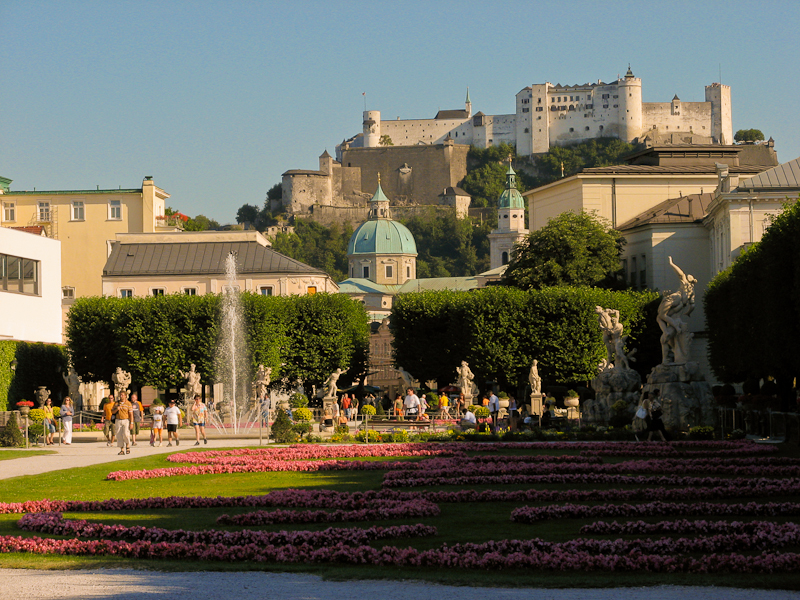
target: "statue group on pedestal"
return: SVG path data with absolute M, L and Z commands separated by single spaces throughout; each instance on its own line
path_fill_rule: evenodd
M 690 358 L 690 349 L 693 335 L 688 329 L 688 325 L 681 317 L 689 317 L 695 308 L 695 296 L 694 287 L 697 281 L 692 275 L 686 275 L 673 261 L 669 256 L 669 263 L 678 275 L 680 282 L 679 289 L 672 293 L 664 295 L 658 309 L 657 321 L 662 333 L 660 340 L 662 352 L 662 364 L 666 365 L 671 363 L 680 364 L 688 362 Z M 672 361 L 670 361 L 670 352 L 672 356 Z

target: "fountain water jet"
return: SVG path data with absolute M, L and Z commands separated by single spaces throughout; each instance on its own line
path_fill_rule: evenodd
M 237 434 L 244 429 L 250 429 L 257 420 L 257 407 L 251 405 L 250 397 L 251 383 L 251 368 L 249 354 L 246 342 L 242 303 L 238 290 L 237 281 L 236 254 L 232 252 L 226 257 L 226 284 L 223 288 L 220 331 L 215 356 L 216 381 L 223 383 L 223 402 L 218 404 L 220 408 L 220 416 L 212 415 L 212 422 L 218 430 Z M 230 423 L 224 423 L 224 412 L 228 412 Z

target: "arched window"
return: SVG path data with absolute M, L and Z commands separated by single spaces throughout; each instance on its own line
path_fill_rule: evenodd
M 508 252 L 503 251 L 501 258 L 502 265 L 504 265 L 508 264 L 509 260 L 509 257 Z

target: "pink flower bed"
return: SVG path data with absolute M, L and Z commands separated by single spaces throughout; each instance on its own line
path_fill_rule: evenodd
M 699 558 L 673 555 L 668 546 L 670 539 L 659 545 L 659 553 L 647 554 L 642 551 L 646 546 L 634 549 L 623 543 L 577 540 L 563 544 L 556 544 L 535 540 L 507 540 L 482 544 L 446 545 L 427 551 L 389 546 L 378 549 L 366 545 L 350 546 L 342 543 L 317 548 L 307 545 L 212 544 L 179 542 L 125 541 L 26 538 L 0 535 L 0 552 L 19 552 L 70 555 L 109 555 L 133 558 L 185 560 L 244 561 L 286 563 L 330 563 L 384 566 L 418 566 L 435 568 L 582 571 L 617 571 L 682 572 L 788 573 L 800 571 L 800 554 L 763 552 L 756 556 L 733 553 L 704 555 Z M 585 541 L 589 550 L 575 550 Z
M 591 506 L 567 504 L 562 506 L 524 507 L 513 510 L 511 514 L 511 521 L 522 523 L 531 523 L 543 520 L 566 518 L 631 517 L 643 517 L 675 515 L 698 516 L 708 515 L 715 516 L 734 516 L 741 515 L 764 516 L 791 516 L 800 515 L 800 503 L 760 503 L 752 502 L 744 504 L 720 504 L 704 502 L 692 503 L 677 503 L 653 502 L 639 505 L 621 504 L 622 505 L 610 504 Z
M 424 500 L 416 499 L 412 501 L 398 501 L 384 500 L 374 508 L 364 508 L 356 510 L 312 511 L 289 511 L 285 510 L 271 511 L 258 511 L 230 516 L 226 514 L 221 516 L 217 520 L 219 524 L 240 526 L 267 525 L 281 523 L 322 523 L 352 521 L 367 521 L 385 519 L 396 519 L 433 516 L 438 516 L 441 512 L 437 505 Z
M 270 545 L 306 545 L 314 547 L 330 546 L 338 544 L 361 545 L 380 539 L 421 537 L 436 535 L 437 528 L 420 524 L 387 527 L 355 528 L 331 528 L 321 531 L 286 531 L 272 532 L 245 530 L 235 532 L 212 530 L 194 531 L 174 530 L 152 527 L 108 525 L 80 520 L 65 520 L 60 513 L 40 513 L 24 515 L 17 523 L 19 528 L 28 531 L 83 538 L 123 538 L 155 542 L 242 545 L 251 544 Z
M 737 533 L 769 538 L 780 544 L 788 543 L 792 540 L 797 540 L 799 524 L 795 523 L 778 524 L 770 521 L 751 521 L 747 522 L 733 521 L 715 521 L 678 519 L 674 521 L 662 521 L 655 523 L 649 523 L 642 521 L 616 522 L 596 522 L 582 527 L 580 531 L 584 533 L 599 535 L 614 535 L 618 534 L 635 535 L 649 535 L 655 533 L 670 533 L 707 535 Z

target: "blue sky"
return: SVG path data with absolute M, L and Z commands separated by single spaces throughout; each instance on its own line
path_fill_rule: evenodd
M 514 94 L 530 83 L 573 84 L 614 79 L 629 66 L 642 79 L 644 101 L 669 101 L 676 92 L 683 101 L 703 101 L 704 85 L 721 80 L 732 87 L 733 130 L 754 127 L 775 138 L 780 162 L 800 157 L 800 80 L 797 68 L 800 2 L 680 1 L 526 2 L 379 2 L 113 1 L 73 1 L 0 0 L 0 56 L 2 133 L 0 175 L 13 179 L 12 190 L 137 188 L 146 174 L 171 195 L 170 205 L 192 216 L 204 214 L 221 222 L 234 222 L 237 208 L 246 203 L 262 205 L 266 192 L 287 169 L 317 169 L 317 156 L 360 130 L 365 91 L 368 108 L 382 111 L 383 118 L 432 118 L 439 108 L 461 108 L 468 85 L 475 113 L 500 114 L 514 112 Z

